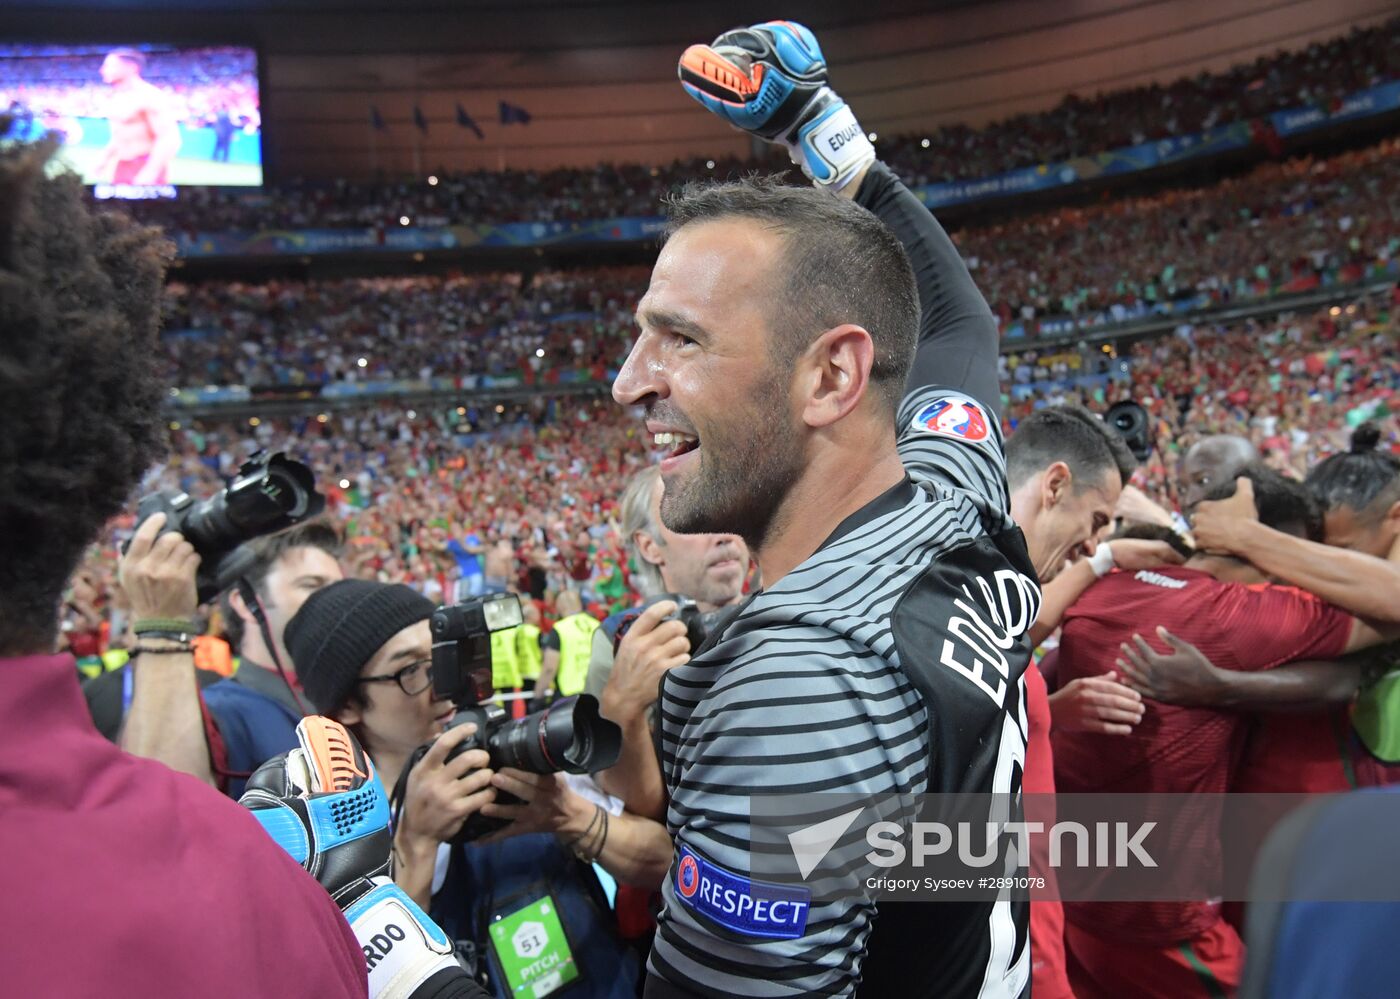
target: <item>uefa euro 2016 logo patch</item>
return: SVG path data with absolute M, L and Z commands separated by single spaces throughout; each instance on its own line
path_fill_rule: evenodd
M 989 419 L 982 406 L 968 397 L 959 395 L 949 395 L 927 405 L 920 409 L 912 423 L 912 429 L 918 432 L 934 433 L 973 442 L 978 442 L 987 439 L 990 433 Z

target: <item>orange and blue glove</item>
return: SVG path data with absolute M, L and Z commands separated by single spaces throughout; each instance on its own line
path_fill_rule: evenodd
M 819 187 L 840 191 L 875 160 L 875 150 L 847 103 L 828 86 L 826 61 L 811 30 L 792 21 L 772 21 L 723 33 L 709 45 L 692 45 L 682 54 L 677 71 L 684 90 L 703 106 L 737 128 L 786 147 L 791 158 Z
M 445 933 L 389 878 L 392 843 L 389 802 L 371 761 L 344 726 L 327 718 L 311 715 L 297 725 L 298 748 L 273 758 L 253 773 L 240 800 L 279 845 L 321 883 L 341 909 L 364 951 L 369 999 L 487 999 L 487 993 L 462 968 Z

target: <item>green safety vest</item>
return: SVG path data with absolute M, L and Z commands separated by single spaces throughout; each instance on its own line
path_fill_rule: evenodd
M 521 679 L 526 680 L 538 680 L 541 670 L 542 652 L 540 644 L 540 627 L 530 624 L 523 624 L 517 630 L 517 658 Z
M 521 686 L 519 659 L 517 655 L 517 635 L 520 629 L 517 627 L 491 633 L 492 685 L 497 690 L 515 690 Z
M 591 653 L 592 634 L 600 627 L 600 622 L 588 614 L 581 612 L 562 619 L 554 625 L 560 641 L 560 659 L 555 685 L 560 695 L 567 696 L 580 693 L 584 690 Z

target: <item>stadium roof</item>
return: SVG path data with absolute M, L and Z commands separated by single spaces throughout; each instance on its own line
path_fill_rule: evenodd
M 704 4 L 682 4 L 669 0 L 8 0 L 0 17 L 0 29 L 7 34 L 31 34 L 38 28 L 49 34 L 76 11 L 84 12 L 82 26 L 68 31 L 107 32 L 107 24 L 126 33 L 160 27 L 214 37 L 234 31 L 256 37 L 267 51 L 283 53 L 447 51 L 514 51 L 657 45 L 713 36 L 716 25 L 750 23 L 756 11 L 751 1 L 715 0 Z M 854 5 L 847 0 L 791 0 L 780 13 L 817 29 L 857 25 L 897 16 L 977 5 L 988 0 L 880 0 Z

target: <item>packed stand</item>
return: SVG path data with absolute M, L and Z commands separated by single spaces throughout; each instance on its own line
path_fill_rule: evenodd
M 166 355 L 173 381 L 179 385 L 291 386 L 393 379 L 464 378 L 468 376 L 519 376 L 530 384 L 548 384 L 568 373 L 600 380 L 624 358 L 633 314 L 647 277 L 643 268 L 618 268 L 569 273 L 544 271 L 523 284 L 519 275 L 354 278 L 328 281 L 214 282 L 169 285 L 165 301 Z
M 1164 138 L 1200 132 L 1215 126 L 1255 119 L 1281 109 L 1310 106 L 1333 111 L 1346 95 L 1380 84 L 1400 74 L 1400 19 L 1393 19 L 1378 27 L 1363 29 L 1293 52 L 1281 52 L 1231 67 L 1223 73 L 1203 73 L 1167 84 L 1142 86 L 1088 97 L 1071 94 L 1049 111 L 1022 114 L 976 129 L 961 125 L 945 126 L 926 136 L 902 136 L 880 147 L 882 157 L 900 171 L 907 183 L 921 184 L 992 175 L 1023 167 L 1052 163 Z
M 1400 18 L 1303 49 L 1261 58 L 1219 74 L 1207 74 L 1085 98 L 1071 94 L 1052 110 L 1017 116 L 980 128 L 954 124 L 933 132 L 880 139 L 880 156 L 910 185 L 989 176 L 1022 167 L 1054 162 L 1260 116 L 1271 111 L 1302 106 L 1333 107 L 1342 96 L 1400 76 Z M 371 182 L 291 183 L 251 194 L 212 189 L 188 189 L 174 202 L 147 202 L 135 208 L 144 220 L 191 233 L 315 227 L 397 227 L 403 217 L 415 225 L 490 224 L 656 215 L 659 198 L 685 180 L 731 176 L 752 169 L 771 170 L 775 161 L 697 158 L 659 166 L 605 164 L 585 169 L 440 172 L 431 182 L 420 179 Z
M 1069 316 L 1089 327 L 1145 317 L 1183 299 L 1214 305 L 1385 277 L 1400 257 L 1400 141 L 1391 140 L 1363 151 L 1269 165 L 1209 188 L 1115 201 L 1087 208 L 1067 208 L 956 234 L 957 242 L 1004 330 L 1035 335 L 1042 321 Z M 629 344 L 633 312 L 648 279 L 645 267 L 539 273 L 523 283 L 519 275 L 354 278 L 322 281 L 172 283 L 166 296 L 166 353 L 176 385 L 289 386 L 396 379 L 517 375 L 536 385 L 568 376 L 602 380 L 620 364 Z
M 1040 407 L 1074 401 L 1099 412 L 1120 398 L 1138 401 L 1151 413 L 1154 452 L 1134 479 L 1147 494 L 1168 510 L 1182 506 L 1176 485 L 1181 459 L 1193 444 L 1210 435 L 1231 434 L 1249 439 L 1269 465 L 1300 481 L 1323 457 L 1345 450 L 1352 430 L 1364 420 L 1380 425 L 1384 449 L 1400 449 L 1400 359 L 1394 347 L 1400 334 L 1400 285 L 1387 296 L 1368 298 L 1308 313 L 1224 326 L 1185 324 L 1170 336 L 1139 341 L 1110 363 L 1126 362 L 1127 379 L 1106 387 L 1044 389 L 1011 406 L 1006 417 L 1009 428 Z M 1036 378 L 1085 372 L 1100 365 L 1068 352 L 1026 352 L 1006 356 L 1011 375 L 1027 370 L 1043 372 Z
M 1305 158 L 1260 166 L 1246 175 L 1203 188 L 1170 191 L 1146 197 L 1119 199 L 1084 208 L 1064 208 L 987 227 L 963 229 L 955 237 L 981 289 L 1004 325 L 1021 321 L 1034 334 L 1039 319 L 1070 315 L 1089 325 L 1120 322 L 1152 313 L 1173 300 L 1202 296 L 1217 304 L 1358 281 L 1393 266 L 1400 253 L 1400 142 L 1389 140 L 1367 149 L 1323 159 Z

